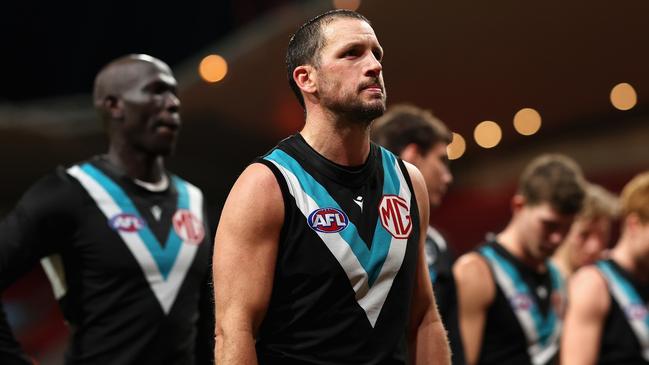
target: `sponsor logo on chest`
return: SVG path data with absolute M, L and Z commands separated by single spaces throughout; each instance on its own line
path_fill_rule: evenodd
M 522 310 L 527 311 L 528 309 L 529 311 L 532 306 L 532 299 L 528 294 L 524 293 L 518 293 L 512 298 L 511 299 L 511 303 L 512 307 L 518 310 Z
M 379 217 L 384 228 L 395 238 L 400 239 L 407 239 L 412 231 L 412 221 L 410 213 L 410 208 L 408 202 L 404 199 L 396 195 L 384 195 L 379 205 Z
M 625 310 L 627 317 L 631 318 L 631 319 L 640 321 L 645 320 L 645 319 L 649 313 L 646 306 L 645 305 L 632 303 L 628 305 L 625 309 Z
M 122 213 L 112 217 L 108 222 L 110 227 L 115 230 L 123 232 L 136 232 L 145 226 L 145 222 L 141 218 L 136 215 L 124 213 Z
M 188 210 L 181 209 L 176 212 L 172 218 L 173 227 L 177 235 L 185 242 L 191 244 L 200 244 L 203 240 L 205 233 L 203 222 Z
M 314 231 L 325 233 L 331 233 L 340 232 L 348 226 L 349 220 L 346 214 L 341 210 L 334 208 L 321 208 L 312 212 L 308 217 L 308 224 Z

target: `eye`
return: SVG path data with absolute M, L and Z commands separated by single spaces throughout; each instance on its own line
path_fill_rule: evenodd
M 375 49 L 374 51 L 373 49 L 373 54 L 376 59 L 380 62 L 384 61 L 383 60 L 383 52 L 381 50 L 377 49 Z
M 356 49 L 352 48 L 353 49 L 349 49 L 343 52 L 342 57 L 343 58 L 354 58 L 358 56 L 358 52 Z
M 161 95 L 167 92 L 171 92 L 172 94 L 177 95 L 177 90 L 175 86 L 164 82 L 155 82 L 151 84 L 148 88 L 152 94 L 157 95 Z

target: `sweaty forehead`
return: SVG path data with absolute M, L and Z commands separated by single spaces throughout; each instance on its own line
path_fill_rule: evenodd
M 370 42 L 378 44 L 378 40 L 372 27 L 366 22 L 360 19 L 352 18 L 338 18 L 324 25 L 322 32 L 323 36 L 324 46 L 339 45 L 355 42 Z

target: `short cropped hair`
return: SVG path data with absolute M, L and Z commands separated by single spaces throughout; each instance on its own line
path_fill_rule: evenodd
M 533 160 L 524 170 L 519 180 L 518 193 L 524 197 L 527 205 L 532 206 L 547 203 L 560 214 L 569 215 L 575 215 L 581 210 L 585 194 L 583 174 L 575 161 L 565 155 L 557 154 L 544 154 Z
M 649 171 L 645 171 L 635 177 L 628 183 L 624 186 L 621 196 L 622 215 L 625 217 L 633 213 L 637 215 L 643 224 L 649 223 Z
M 301 106 L 305 107 L 304 99 L 300 89 L 293 78 L 293 71 L 299 66 L 309 64 L 319 66 L 319 54 L 325 43 L 322 31 L 325 25 L 330 23 L 337 18 L 355 18 L 366 22 L 370 24 L 369 20 L 360 14 L 350 10 L 340 9 L 336 9 L 321 14 L 309 20 L 301 26 L 298 29 L 292 36 L 289 42 L 286 57 L 287 76 L 289 84 L 296 96 Z
M 620 209 L 619 199 L 613 194 L 601 186 L 591 183 L 586 183 L 585 188 L 585 197 L 582 208 L 578 215 L 578 218 L 588 220 L 602 218 L 614 219 L 618 217 Z
M 381 117 L 375 121 L 372 127 L 371 132 L 372 139 L 398 156 L 409 144 L 414 143 L 419 149 L 421 154 L 425 154 L 438 143 L 450 144 L 452 139 L 452 135 L 446 125 L 429 111 L 407 104 L 401 104 L 392 107 Z

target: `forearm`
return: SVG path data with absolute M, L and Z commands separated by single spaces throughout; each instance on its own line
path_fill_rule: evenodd
M 411 365 L 429 365 L 431 364 L 450 365 L 450 351 L 446 331 L 438 315 L 435 319 L 431 320 L 427 318 L 424 319 L 411 336 L 409 345 Z M 436 317 L 428 315 L 427 317 Z
M 249 331 L 241 330 L 236 330 L 228 331 L 218 330 L 215 339 L 215 363 L 219 365 L 258 365 L 255 347 L 255 341 L 252 335 Z

